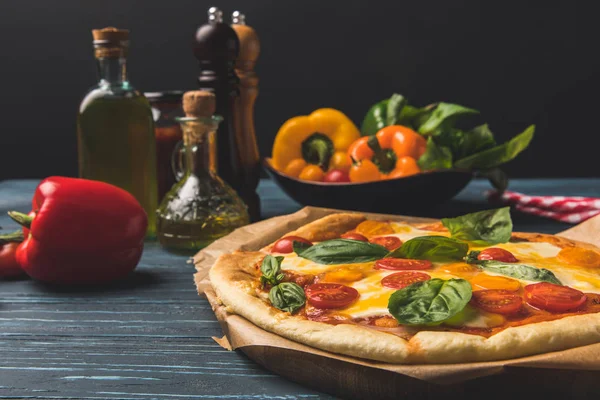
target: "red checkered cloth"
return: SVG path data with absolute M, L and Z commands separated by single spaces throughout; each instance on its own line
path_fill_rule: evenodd
M 485 193 L 489 201 L 499 201 L 505 204 L 514 205 L 517 210 L 526 213 L 551 218 L 562 222 L 573 223 L 578 223 L 600 214 L 600 198 L 583 197 L 575 196 L 570 197 L 560 196 L 531 196 L 520 193 L 510 191 L 506 191 L 500 195 L 497 191 L 488 191 Z

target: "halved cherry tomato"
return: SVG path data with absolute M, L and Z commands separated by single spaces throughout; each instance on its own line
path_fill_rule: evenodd
M 340 236 L 343 239 L 355 240 L 359 241 L 368 242 L 369 240 L 364 236 L 358 233 L 354 232 L 348 232 Z
M 600 267 L 600 254 L 594 250 L 577 247 L 568 247 L 562 249 L 557 256 L 558 259 L 567 263 L 587 267 Z
M 394 230 L 391 225 L 387 222 L 375 221 L 371 220 L 367 220 L 360 223 L 355 229 L 356 232 L 368 237 L 380 235 L 384 235 L 393 234 Z
M 512 292 L 518 291 L 521 287 L 520 282 L 514 279 L 509 278 L 500 276 L 493 276 L 482 273 L 477 275 L 469 280 L 472 286 L 474 291 L 485 290 L 504 290 Z
M 11 243 L 13 242 L 0 245 L 0 278 L 7 278 L 19 276 L 25 274 L 23 270 L 20 266 L 16 259 L 16 251 L 20 243 Z
M 315 307 L 324 309 L 337 308 L 342 308 L 347 306 L 354 302 L 359 296 L 358 291 L 354 288 L 339 284 L 333 283 L 317 283 L 306 287 L 305 292 L 308 303 Z
M 514 255 L 510 252 L 504 249 L 500 248 L 488 248 L 483 250 L 478 254 L 477 259 L 480 260 L 494 260 L 509 263 L 514 263 L 518 261 Z
M 479 308 L 492 313 L 496 313 L 506 315 L 514 314 L 521 309 L 523 301 L 520 295 L 510 291 L 504 290 L 483 290 L 473 292 L 472 299 L 472 304 Z
M 524 290 L 525 294 L 525 299 L 528 304 L 536 308 L 552 312 L 563 312 L 571 310 L 575 310 L 581 306 L 586 302 L 587 297 L 583 292 L 566 286 L 562 286 L 545 282 L 533 284 L 525 286 Z
M 271 251 L 274 253 L 293 253 L 293 242 L 298 242 L 306 244 L 312 247 L 313 243 L 308 240 L 297 236 L 288 236 L 283 238 L 282 238 L 275 242 Z
M 377 260 L 375 264 L 375 269 L 394 270 L 424 270 L 432 268 L 432 262 L 428 260 L 405 259 L 397 258 L 382 258 L 384 259 Z
M 400 289 L 413 284 L 414 283 L 424 281 L 431 279 L 431 277 L 427 274 L 422 272 L 406 271 L 391 274 L 382 279 L 381 284 L 385 287 L 396 289 Z
M 380 236 L 382 237 L 377 237 L 370 240 L 371 243 L 376 244 L 377 244 L 386 248 L 387 250 L 392 251 L 398 248 L 402 245 L 402 241 L 398 238 L 394 236 Z
M 344 171 L 337 169 L 333 169 L 326 173 L 324 177 L 324 182 L 333 183 L 345 183 L 350 182 L 350 179 L 348 173 Z

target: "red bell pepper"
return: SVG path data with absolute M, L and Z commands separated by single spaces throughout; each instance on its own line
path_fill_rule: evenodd
M 144 239 L 148 222 L 146 213 L 136 199 L 126 191 L 117 187 L 103 182 L 81 179 L 61 177 L 49 177 L 41 182 L 35 192 L 32 202 L 32 213 L 27 215 L 10 211 L 11 217 L 24 226 L 25 239 L 19 246 L 16 254 L 17 260 L 25 272 L 34 279 L 52 283 L 69 284 L 90 284 L 103 283 L 124 277 L 136 267 L 142 254 Z

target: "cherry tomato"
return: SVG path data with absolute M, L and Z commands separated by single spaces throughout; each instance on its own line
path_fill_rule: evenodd
M 300 158 L 292 160 L 287 166 L 286 166 L 284 171 L 283 172 L 287 175 L 292 177 L 297 178 L 299 177 L 302 171 L 306 166 L 307 164 L 305 160 L 301 158 Z
M 568 247 L 562 249 L 557 256 L 558 259 L 567 263 L 587 267 L 600 267 L 600 254 L 593 250 L 577 247 Z
M 375 262 L 375 269 L 394 270 L 424 270 L 432 268 L 432 262 L 428 260 L 405 259 L 397 258 L 383 258 Z
M 545 282 L 526 285 L 524 289 L 525 295 L 525 299 L 528 304 L 536 308 L 552 312 L 563 312 L 571 310 L 575 310 L 584 304 L 588 297 L 581 291 L 568 287 Z
M 354 288 L 339 284 L 333 283 L 317 283 L 306 287 L 305 291 L 308 303 L 315 307 L 324 309 L 337 308 L 342 308 L 347 306 L 354 302 L 359 296 L 358 291 Z
M 514 255 L 510 252 L 504 249 L 500 248 L 488 248 L 481 251 L 477 257 L 478 260 L 494 260 L 509 263 L 514 263 L 518 261 Z
M 385 287 L 396 289 L 400 289 L 413 284 L 414 283 L 424 281 L 431 279 L 431 277 L 427 274 L 422 272 L 408 271 L 404 271 L 391 274 L 382 279 L 381 284 Z
M 333 183 L 345 183 L 350 182 L 350 179 L 348 173 L 344 171 L 337 169 L 333 169 L 328 172 L 324 177 L 324 182 Z
M 271 251 L 274 253 L 280 253 L 284 254 L 293 252 L 293 242 L 298 242 L 307 244 L 311 246 L 314 245 L 310 241 L 300 237 L 296 236 L 287 236 L 282 238 L 275 242 Z
M 364 236 L 358 233 L 354 232 L 348 232 L 340 236 L 342 237 L 340 238 L 354 240 L 360 241 L 367 242 L 370 241 Z
M 385 235 L 394 233 L 392 226 L 387 222 L 376 221 L 372 220 L 368 220 L 362 222 L 355 228 L 356 232 L 368 237 L 380 235 Z
M 355 164 L 350 168 L 349 175 L 351 182 L 356 182 L 358 183 L 375 181 L 381 179 L 381 174 L 377 166 L 373 162 L 368 159 L 364 159 L 359 163 Z
M 514 314 L 521 309 L 523 301 L 520 295 L 510 291 L 504 290 L 482 290 L 473 292 L 472 299 L 472 304 L 479 308 L 492 313 L 496 313 L 506 315 Z
M 7 243 L 0 246 L 0 278 L 6 278 L 19 276 L 24 274 L 24 272 L 21 268 L 16 259 L 16 250 L 20 243 Z
M 376 244 L 377 244 L 386 248 L 387 250 L 392 251 L 398 248 L 402 245 L 402 241 L 398 238 L 394 236 L 384 236 L 380 237 L 377 237 L 370 240 L 371 243 Z
M 304 167 L 299 175 L 299 179 L 309 181 L 313 181 L 318 182 L 323 181 L 324 173 L 322 169 L 318 165 L 309 164 Z
M 352 164 L 352 161 L 349 155 L 344 151 L 336 151 L 332 156 L 329 165 L 329 169 L 337 169 L 348 172 Z
M 500 276 L 492 276 L 482 273 L 477 275 L 469 280 L 474 290 L 489 290 L 493 289 L 504 290 L 513 292 L 518 291 L 521 287 L 520 282 L 514 279 L 509 278 Z

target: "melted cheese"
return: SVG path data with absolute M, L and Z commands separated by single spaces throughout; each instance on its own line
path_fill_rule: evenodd
M 373 268 L 375 262 L 337 265 L 320 265 L 292 254 L 285 254 L 281 269 L 295 271 L 303 274 L 320 275 L 329 272 L 334 276 L 341 271 L 355 272 L 347 276 L 357 276 L 359 272 L 364 278 L 354 281 L 338 282 L 355 288 L 360 294 L 359 299 L 342 312 L 355 318 L 390 315 L 387 307 L 390 295 L 396 290 L 381 286 L 381 280 L 387 276 L 400 271 L 378 270 Z M 582 267 L 568 264 L 557 259 L 561 248 L 545 242 L 518 242 L 495 245 L 513 253 L 520 263 L 539 268 L 550 269 L 563 284 L 585 292 L 600 293 L 600 269 Z M 499 326 L 504 322 L 504 317 L 468 307 L 446 323 L 453 325 L 480 328 Z M 432 269 L 423 271 L 432 277 L 444 279 L 459 278 L 469 279 L 478 274 L 501 275 L 490 272 L 475 271 L 466 264 L 458 262 L 450 263 L 435 263 Z M 418 229 L 408 225 L 393 222 L 392 226 L 395 233 L 383 236 L 395 236 L 404 242 L 418 236 L 449 236 L 447 233 Z M 523 286 L 534 282 L 519 280 Z M 472 247 L 471 250 L 480 250 L 484 248 Z

